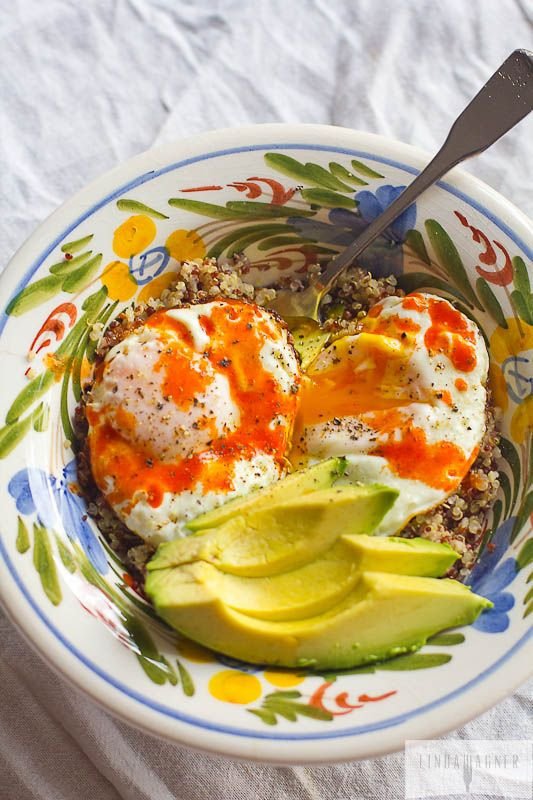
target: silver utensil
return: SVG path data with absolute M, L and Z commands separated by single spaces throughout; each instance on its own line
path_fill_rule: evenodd
M 404 211 L 427 189 L 452 168 L 466 159 L 484 151 L 519 122 L 533 110 L 533 53 L 523 50 L 515 50 L 503 63 L 468 105 L 454 123 L 443 145 L 434 158 L 416 178 L 383 213 L 378 216 L 351 245 L 333 259 L 318 280 L 302 291 L 278 290 L 276 297 L 268 306 L 285 318 L 293 332 L 297 331 L 296 344 L 318 337 L 321 302 L 337 278 Z

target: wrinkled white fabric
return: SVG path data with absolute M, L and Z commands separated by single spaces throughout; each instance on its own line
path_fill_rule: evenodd
M 72 193 L 115 164 L 154 145 L 211 128 L 272 121 L 332 123 L 377 132 L 436 151 L 455 116 L 502 60 L 516 47 L 533 48 L 533 3 L 527 0 L 195 0 L 0 0 L 0 270 L 39 222 Z M 230 800 L 234 798 L 314 800 L 403 797 L 403 754 L 342 766 L 315 768 L 277 768 L 208 757 L 152 738 L 115 719 L 53 674 L 0 616 L 0 800 L 117 800 Z M 533 119 L 528 120 L 467 167 L 533 216 Z M 531 684 L 451 736 L 470 738 L 531 738 Z

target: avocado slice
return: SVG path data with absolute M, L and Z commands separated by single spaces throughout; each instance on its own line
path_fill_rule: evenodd
M 295 620 L 322 614 L 345 597 L 355 586 L 364 570 L 383 571 L 399 574 L 441 576 L 459 555 L 448 546 L 421 539 L 405 540 L 377 539 L 364 535 L 344 535 L 321 556 L 294 570 L 262 577 L 250 578 L 223 572 L 207 561 L 197 561 L 151 572 L 147 581 L 148 591 L 156 595 L 162 589 L 168 593 L 170 583 L 176 596 L 180 596 L 184 585 L 194 581 L 207 586 L 227 607 L 254 617 L 269 620 Z M 404 541 L 410 541 L 409 546 L 403 546 Z
M 180 570 L 149 574 L 146 587 L 160 616 L 184 635 L 203 645 L 228 656 L 256 663 L 289 667 L 311 666 L 322 669 L 346 669 L 418 649 L 431 636 L 445 629 L 473 622 L 482 610 L 492 606 L 491 602 L 471 592 L 469 588 L 453 580 L 399 575 L 382 572 L 363 572 L 352 591 L 341 601 L 324 613 L 298 620 L 276 621 L 256 618 L 229 607 L 220 597 L 217 587 L 190 574 L 190 580 L 175 580 L 172 575 Z
M 445 574 L 455 561 L 459 558 L 459 554 L 448 544 L 435 542 L 419 537 L 410 539 L 399 537 L 376 537 L 364 535 L 357 536 L 342 536 L 343 541 L 349 542 L 352 551 L 350 557 L 357 566 L 359 572 L 368 570 L 424 577 L 439 577 Z
M 330 488 L 334 483 L 336 479 L 343 475 L 347 463 L 345 457 L 333 457 L 324 460 L 313 466 L 291 473 L 277 482 L 265 488 L 251 492 L 245 496 L 231 499 L 222 505 L 208 512 L 201 514 L 187 523 L 186 527 L 193 532 L 219 526 L 237 515 L 243 515 L 267 506 L 276 504 L 318 490 Z
M 369 533 L 376 527 L 394 502 L 398 494 L 396 490 L 378 485 L 345 486 L 317 491 L 268 507 L 261 507 L 252 513 L 233 517 L 218 527 L 196 535 L 161 544 L 147 566 L 148 572 L 202 560 L 212 564 L 222 571 L 236 575 L 252 577 L 270 576 L 295 569 L 315 559 L 330 548 L 342 533 L 358 534 Z
M 181 598 L 188 595 L 191 585 L 203 586 L 213 597 L 218 597 L 221 603 L 229 608 L 259 619 L 280 621 L 303 619 L 323 613 L 338 603 L 353 589 L 360 577 L 352 562 L 336 553 L 334 557 L 325 557 L 292 571 L 268 577 L 249 578 L 222 572 L 210 563 L 199 561 L 173 568 L 149 573 L 146 583 L 147 592 L 155 598 L 174 597 Z

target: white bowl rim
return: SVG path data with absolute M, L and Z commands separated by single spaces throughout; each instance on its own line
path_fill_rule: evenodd
M 315 764 L 373 757 L 401 749 L 406 739 L 434 738 L 455 729 L 500 701 L 529 677 L 531 659 L 513 657 L 531 638 L 531 629 L 506 653 L 473 680 L 423 709 L 415 717 L 365 736 L 362 740 L 346 731 L 311 739 L 296 734 L 268 739 L 248 732 L 240 735 L 201 728 L 182 720 L 165 716 L 155 709 L 157 704 L 148 709 L 132 697 L 126 696 L 113 682 L 103 678 L 71 652 L 61 633 L 55 634 L 49 629 L 35 601 L 25 596 L 34 613 L 30 616 L 20 602 L 21 587 L 6 566 L 9 559 L 0 539 L 0 551 L 4 560 L 0 562 L 0 595 L 8 615 L 32 646 L 62 677 L 88 694 L 98 703 L 127 722 L 152 734 L 221 755 L 280 764 Z M 215 156 L 247 145 L 254 149 L 296 145 L 322 146 L 326 150 L 355 151 L 357 156 L 400 167 L 416 175 L 431 157 L 418 148 L 375 134 L 327 125 L 279 123 L 220 129 L 160 146 L 140 154 L 101 176 L 70 198 L 45 220 L 15 254 L 0 277 L 0 334 L 6 321 L 4 309 L 21 280 L 26 284 L 48 253 L 79 221 L 72 222 L 73 214 L 90 206 L 92 214 L 100 206 L 123 194 L 134 178 L 149 180 L 165 169 L 182 162 L 201 154 Z M 533 239 L 530 221 L 521 211 L 486 184 L 457 167 L 438 185 L 482 211 L 490 219 L 513 238 L 529 258 L 533 258 Z M 468 704 L 449 701 L 468 690 Z M 498 219 L 500 215 L 512 221 L 512 229 Z M 54 242 L 50 245 L 50 235 L 55 230 Z M 505 677 L 499 668 L 506 663 Z

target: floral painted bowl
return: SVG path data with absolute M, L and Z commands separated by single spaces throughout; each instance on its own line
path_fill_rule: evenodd
M 249 280 L 265 286 L 280 275 L 301 274 L 311 264 L 328 259 L 351 241 L 427 162 L 427 157 L 413 148 L 376 136 L 338 128 L 306 125 L 267 125 L 210 133 L 143 154 L 95 182 L 53 214 L 18 252 L 0 281 L 0 356 L 2 383 L 0 406 L 0 593 L 7 612 L 34 646 L 58 671 L 114 713 L 147 731 L 218 753 L 272 762 L 324 762 L 367 757 L 401 748 L 405 739 L 434 737 L 465 722 L 495 703 L 527 677 L 531 663 L 529 614 L 532 610 L 532 542 L 533 300 L 531 273 L 533 234 L 529 221 L 502 196 L 458 170 L 425 194 L 360 260 L 377 275 L 394 274 L 405 290 L 424 289 L 444 294 L 478 322 L 490 347 L 492 392 L 503 411 L 500 493 L 485 534 L 484 549 L 469 582 L 495 604 L 470 627 L 434 636 L 421 651 L 343 674 L 268 670 L 217 656 L 179 637 L 159 622 L 89 518 L 77 490 L 72 449 L 72 413 L 95 354 L 91 323 L 104 324 L 133 300 L 158 295 L 173 277 L 178 261 L 207 255 L 229 260 L 243 251 L 250 260 Z

